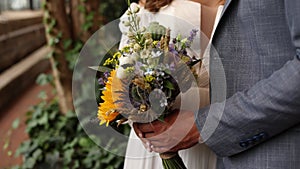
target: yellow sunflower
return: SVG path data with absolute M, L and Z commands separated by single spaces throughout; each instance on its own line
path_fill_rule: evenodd
M 109 77 L 107 82 L 106 83 L 106 90 L 101 93 L 104 94 L 100 97 L 103 99 L 103 103 L 100 103 L 99 107 L 98 108 L 98 118 L 100 121 L 100 125 L 106 123 L 106 126 L 108 126 L 110 122 L 114 121 L 115 119 L 119 114 L 117 111 L 117 104 L 114 103 L 113 94 L 113 88 L 115 91 L 116 87 L 120 87 L 120 85 L 119 81 L 116 77 L 116 71 L 114 70 L 112 71 L 111 72 L 110 77 Z M 114 81 L 114 86 L 113 84 Z M 115 98 L 115 95 L 114 96 Z

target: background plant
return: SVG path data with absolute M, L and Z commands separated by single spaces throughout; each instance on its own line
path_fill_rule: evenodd
M 30 139 L 24 142 L 17 151 L 16 155 L 22 155 L 24 163 L 20 166 L 14 168 L 41 168 L 45 169 L 62 168 L 82 168 L 86 169 L 91 168 L 115 169 L 122 168 L 123 158 L 115 155 L 114 152 L 118 152 L 125 145 L 121 145 L 108 152 L 101 148 L 93 141 L 102 142 L 94 136 L 87 136 L 80 124 L 73 110 L 71 85 L 72 77 L 72 71 L 79 53 L 83 45 L 91 35 L 106 23 L 119 17 L 127 9 L 127 5 L 125 1 L 115 0 L 67 0 L 63 1 L 51 0 L 44 0 L 43 6 L 44 12 L 44 21 L 48 45 L 52 49 L 48 56 L 51 62 L 53 73 L 50 75 L 43 74 L 38 77 L 38 83 L 42 85 L 49 83 L 55 87 L 55 91 L 56 97 L 48 102 L 46 92 L 41 92 L 38 96 L 44 100 L 37 105 L 32 107 L 28 114 L 27 126 L 26 130 Z M 128 128 L 119 128 L 120 132 L 129 134 Z M 89 98 L 83 94 L 81 99 L 87 101 L 97 98 Z M 115 141 L 111 139 L 110 143 Z
M 98 146 L 101 140 L 95 136 L 87 135 L 81 126 L 75 113 L 71 111 L 65 114 L 61 114 L 59 107 L 58 100 L 54 99 L 47 101 L 47 96 L 45 92 L 41 92 L 38 96 L 44 100 L 31 108 L 27 113 L 26 130 L 30 139 L 22 143 L 16 152 L 16 156 L 23 155 L 23 165 L 14 167 L 21 169 L 51 169 L 55 168 L 58 169 L 62 168 L 87 169 L 91 168 L 99 169 L 97 168 L 106 169 L 121 169 L 123 166 L 123 157 L 114 155 L 127 145 L 121 145 L 112 149 L 110 147 L 110 152 L 103 149 Z M 44 85 L 49 83 L 53 85 L 53 76 L 51 75 L 41 74 L 37 79 L 37 84 Z M 125 128 L 119 130 L 128 136 L 129 130 Z M 113 143 L 113 138 L 109 143 Z

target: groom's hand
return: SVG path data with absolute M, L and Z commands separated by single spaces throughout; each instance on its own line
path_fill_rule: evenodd
M 157 120 L 153 122 L 149 123 L 135 123 L 133 126 L 136 133 L 142 141 L 146 149 L 151 152 L 152 151 L 160 153 L 167 152 L 176 152 L 180 150 L 189 148 L 195 145 L 199 142 L 200 135 L 195 124 L 194 113 L 192 112 L 174 112 L 170 114 L 162 121 Z

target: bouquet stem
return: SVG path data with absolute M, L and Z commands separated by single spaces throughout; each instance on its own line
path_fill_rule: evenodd
M 179 152 L 174 152 L 176 153 L 161 153 L 160 156 L 161 157 L 164 169 L 187 169 L 181 158 L 178 153 Z

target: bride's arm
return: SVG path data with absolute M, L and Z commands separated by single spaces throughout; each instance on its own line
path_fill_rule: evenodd
M 181 110 L 187 110 L 194 111 L 191 109 L 187 109 L 190 107 L 196 107 L 193 105 L 198 105 L 198 109 L 202 108 L 210 104 L 209 82 L 208 63 L 208 62 L 207 58 L 202 58 L 202 62 L 199 63 L 194 66 L 194 68 L 198 77 L 196 81 L 197 81 L 197 86 L 195 86 L 191 87 L 188 91 L 179 94 L 179 95 L 176 99 L 174 105 L 171 109 L 179 109 L 182 104 L 184 104 L 184 107 L 181 107 Z M 182 98 L 183 98 L 184 102 L 185 103 L 181 102 Z
M 185 110 L 189 110 L 189 108 L 195 106 L 193 105 L 198 104 L 200 109 L 201 108 L 202 108 L 208 105 L 209 105 L 210 101 L 209 96 L 209 88 L 205 87 L 194 87 L 190 89 L 184 93 L 179 94 L 175 101 L 174 105 L 172 107 L 173 110 L 178 109 Z M 195 101 L 199 102 L 200 103 L 195 103 Z M 180 107 L 183 106 L 184 104 L 184 107 Z M 198 95 L 198 96 L 195 95 L 199 94 Z

